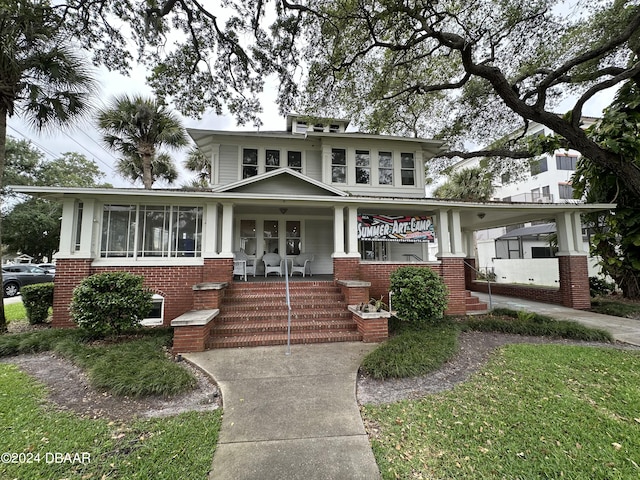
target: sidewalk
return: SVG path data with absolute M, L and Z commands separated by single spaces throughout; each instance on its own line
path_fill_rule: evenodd
M 611 333 L 615 340 L 635 345 L 640 347 L 640 320 L 637 320 L 573 309 L 553 304 L 549 304 L 511 297 L 496 295 L 491 295 L 491 308 L 508 308 L 514 310 L 522 310 L 540 313 L 561 320 L 572 320 L 593 328 L 603 329 Z M 479 292 L 473 292 L 480 300 L 489 304 L 489 295 Z
M 285 355 L 286 346 L 212 350 L 199 353 L 187 354 L 183 356 L 210 374 L 218 383 L 222 391 L 224 413 L 222 427 L 209 478 L 213 480 L 285 479 L 290 480 L 336 480 L 349 479 L 376 480 L 380 475 L 361 418 L 355 395 L 357 370 L 364 356 L 378 345 L 359 343 L 346 343 L 292 345 L 290 355 Z

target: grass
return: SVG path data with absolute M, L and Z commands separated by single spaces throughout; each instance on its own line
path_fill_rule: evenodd
M 555 337 L 586 341 L 612 342 L 613 338 L 609 333 L 603 330 L 590 328 L 575 322 L 563 320 L 557 320 L 550 317 L 530 312 L 520 312 L 508 309 L 494 309 L 490 314 L 473 317 L 466 317 L 459 319 L 462 330 L 484 331 L 526 335 Z
M 598 297 L 593 299 L 592 298 L 591 307 L 592 305 L 591 311 L 602 314 L 631 318 L 636 318 L 640 317 L 640 303 L 628 301 L 622 301 L 611 298 Z
M 638 407 L 640 403 L 640 357 L 639 353 L 603 348 L 548 345 L 510 345 L 499 350 L 486 367 L 469 381 L 446 393 L 430 396 L 418 401 L 405 401 L 383 406 L 363 406 L 362 413 L 369 430 L 375 456 L 384 479 L 409 478 L 449 479 L 514 478 L 626 479 L 640 477 L 640 421 Z
M 107 390 L 116 395 L 137 397 L 149 395 L 158 395 L 169 396 L 185 392 L 194 387 L 196 381 L 192 374 L 169 359 L 164 350 L 171 342 L 172 337 L 170 331 L 161 329 L 142 331 L 132 338 L 115 342 L 89 342 L 82 330 L 49 329 L 19 334 L 9 334 L 0 336 L 0 356 L 47 351 L 53 351 L 65 357 L 85 370 L 93 386 L 102 390 Z
M 404 327 L 391 338 L 365 357 L 362 364 L 362 368 L 365 373 L 377 379 L 390 378 L 399 378 L 423 375 L 438 368 L 456 353 L 458 346 L 458 330 L 456 326 L 450 323 L 443 323 L 442 325 L 427 327 L 423 329 L 416 329 Z
M 189 413 L 168 418 L 132 421 L 127 423 L 117 423 L 106 420 L 80 418 L 71 414 L 53 411 L 43 406 L 45 388 L 12 365 L 0 364 L 0 431 L 4 432 L 0 437 L 0 451 L 28 455 L 33 463 L 10 463 L 0 462 L 0 478 L 18 478 L 25 480 L 48 478 L 100 479 L 107 478 L 148 479 L 205 478 L 210 468 L 212 455 L 215 449 L 221 424 L 221 412 Z M 89 462 L 73 464 L 46 462 L 48 453 L 89 453 Z M 41 461 L 34 461 L 38 454 Z
M 4 306 L 5 311 L 5 315 L 7 322 L 23 320 L 27 320 L 26 310 L 22 302 L 16 303 L 8 304 Z

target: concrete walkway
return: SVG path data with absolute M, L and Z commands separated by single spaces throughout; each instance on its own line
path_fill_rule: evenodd
M 576 321 L 589 327 L 606 330 L 611 333 L 615 340 L 635 345 L 640 347 L 640 320 L 630 319 L 621 317 L 606 315 L 563 307 L 559 305 L 536 302 L 517 298 L 497 295 L 492 295 L 491 308 L 508 308 L 514 310 L 522 310 L 540 313 L 556 319 Z M 480 300 L 489 304 L 489 295 L 479 292 L 473 292 Z
M 375 348 L 376 344 L 352 343 L 293 345 L 290 355 L 285 355 L 286 346 L 210 350 L 205 352 L 187 354 L 183 356 L 210 374 L 220 385 L 224 404 L 223 423 L 209 478 L 213 480 L 283 479 L 320 480 L 362 479 L 367 480 L 379 479 L 380 475 L 360 415 L 355 395 L 357 370 L 364 356 Z

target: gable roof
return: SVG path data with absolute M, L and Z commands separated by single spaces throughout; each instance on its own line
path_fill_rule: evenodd
M 316 180 L 291 169 L 285 167 L 273 170 L 229 184 L 222 185 L 214 188 L 210 191 L 218 193 L 226 192 L 247 193 L 265 193 L 260 187 L 267 187 L 276 185 L 272 180 L 283 180 L 287 187 L 295 191 L 290 192 L 300 195 L 311 195 L 348 196 L 348 193 Z

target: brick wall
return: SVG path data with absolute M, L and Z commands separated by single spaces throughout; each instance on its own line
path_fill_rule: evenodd
M 495 283 L 491 282 L 491 290 L 492 294 L 508 296 L 546 303 L 562 304 L 558 287 L 551 287 Z M 475 281 L 470 285 L 470 290 L 487 293 L 489 289 L 486 281 Z
M 360 280 L 360 258 L 348 258 L 333 258 L 333 273 L 335 281 L 342 280 Z
M 68 308 L 72 298 L 73 289 L 78 285 L 83 278 L 96 273 L 119 271 L 127 271 L 144 277 L 144 285 L 164 297 L 164 325 L 168 327 L 173 319 L 194 308 L 193 293 L 192 286 L 204 282 L 232 281 L 233 259 L 205 259 L 205 266 L 132 266 L 122 267 L 112 266 L 91 267 L 92 259 L 59 259 L 56 263 L 56 271 L 54 295 L 54 312 L 52 326 L 57 327 L 75 327 L 70 317 Z
M 465 277 L 464 258 L 454 257 L 444 257 L 440 259 L 442 271 L 441 276 L 449 291 L 449 299 L 448 306 L 445 313 L 453 315 L 466 313 L 466 294 Z
M 577 309 L 588 309 L 591 307 L 588 274 L 588 264 L 586 256 L 558 256 L 560 287 L 559 291 L 562 305 Z

